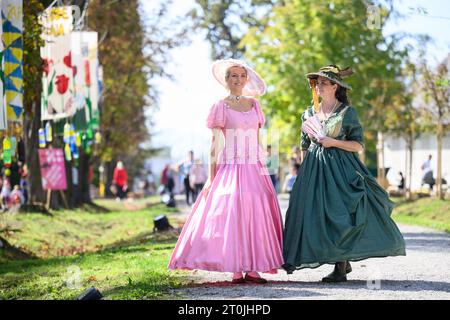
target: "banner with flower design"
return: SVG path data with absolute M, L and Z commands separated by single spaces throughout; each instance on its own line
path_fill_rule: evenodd
M 6 130 L 7 127 L 6 110 L 4 103 L 3 94 L 4 81 L 3 66 L 3 56 L 4 50 L 2 41 L 0 41 L 0 130 Z M 2 25 L 2 16 L 0 13 L 0 25 L 1 27 Z M 2 29 L 0 26 L 0 39 L 1 39 L 2 35 Z
M 23 116 L 23 24 L 23 13 L 22 0 L 1 0 L 1 20 L 2 32 L 1 36 L 2 42 L 2 69 L 3 95 L 4 99 L 0 119 L 0 129 L 5 129 L 5 121 L 4 117 L 6 108 L 6 117 L 8 122 L 21 123 Z
M 86 77 L 91 74 L 86 73 L 85 62 L 85 55 L 87 55 L 88 49 L 87 45 L 82 45 L 86 42 L 84 38 L 85 32 L 71 32 L 72 41 L 71 46 L 72 58 L 72 62 L 77 71 L 74 77 L 74 89 L 75 113 L 72 120 L 76 131 L 85 131 L 89 128 L 91 120 L 91 108 L 89 103 L 89 91 L 87 87 Z
M 99 114 L 98 103 L 99 95 L 98 72 L 98 67 L 99 63 L 98 56 L 98 32 L 82 32 L 81 39 L 81 50 L 84 67 L 84 81 L 86 102 L 89 115 L 89 125 L 91 129 L 99 129 Z
M 45 10 L 40 17 L 43 33 L 40 35 L 45 42 L 45 46 L 41 48 L 41 56 L 44 62 L 43 87 L 41 106 L 42 111 L 41 120 L 56 120 L 66 118 L 74 114 L 73 82 L 73 79 L 77 71 L 72 62 L 71 47 L 71 38 L 70 34 L 73 29 L 73 20 L 72 9 L 69 5 L 62 7 L 52 7 Z
M 43 87 L 41 108 L 42 113 L 41 120 L 55 120 L 69 117 L 73 115 L 75 111 L 74 104 L 74 95 L 73 97 L 74 87 L 73 78 L 77 71 L 72 64 L 71 45 L 71 36 L 70 33 L 63 36 L 54 37 L 51 41 L 47 42 L 41 49 L 41 56 L 44 62 Z

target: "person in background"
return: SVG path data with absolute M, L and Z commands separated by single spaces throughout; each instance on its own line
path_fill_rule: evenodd
M 297 177 L 300 166 L 299 164 L 295 164 L 290 167 L 290 169 L 289 174 L 286 175 L 283 187 L 283 192 L 285 193 L 289 193 L 290 195 L 293 186 Z
M 23 164 L 19 172 L 20 174 L 20 188 L 22 192 L 24 199 L 24 201 L 25 205 L 28 201 L 28 169 L 27 164 Z
M 164 186 L 164 190 L 161 192 L 163 193 L 167 190 L 168 184 L 168 180 L 169 164 L 166 164 L 161 173 L 160 180 L 160 185 Z
M 429 186 L 430 191 L 432 191 L 435 183 L 435 180 L 433 176 L 433 171 L 431 167 L 431 163 L 432 155 L 430 154 L 427 160 L 423 163 L 421 167 L 423 174 L 421 185 L 422 187 L 424 184 L 428 184 Z
M 118 161 L 118 162 L 114 171 L 113 176 L 113 182 L 117 190 L 117 199 L 120 200 L 124 198 L 125 198 L 128 187 L 128 178 L 126 169 L 125 169 L 122 161 Z
M 207 172 L 200 159 L 196 159 L 190 170 L 189 174 L 190 184 L 191 187 L 194 191 L 194 202 L 196 202 L 198 196 L 207 180 L 208 176 Z
M 267 149 L 266 166 L 269 172 L 272 183 L 275 190 L 277 190 L 277 184 L 278 176 L 277 178 L 278 164 L 278 158 L 277 156 L 272 154 L 272 146 L 268 144 Z
M 166 164 L 161 174 L 160 183 L 160 184 L 164 186 L 164 191 L 163 189 L 162 193 L 168 193 L 172 194 L 175 186 L 175 182 L 174 173 L 173 169 L 170 166 L 170 164 Z
M 146 186 L 147 186 L 146 190 L 148 191 L 149 195 L 154 194 L 156 191 L 155 177 L 154 176 L 152 170 L 148 170 L 146 180 Z
M 186 202 L 189 206 L 191 203 L 189 198 L 193 199 L 194 195 L 194 190 L 191 188 L 189 180 L 189 175 L 190 169 L 194 162 L 194 153 L 191 149 L 188 154 L 188 158 L 183 162 L 179 165 L 179 172 L 181 173 L 184 185 L 185 192 L 186 196 Z
M 402 172 L 400 170 L 398 180 L 398 187 L 399 191 L 403 193 L 405 190 L 405 179 Z
M 292 166 L 296 164 L 300 164 L 301 162 L 301 150 L 299 146 L 293 146 L 292 148 L 292 152 L 290 160 L 289 165 Z
M 10 183 L 8 178 L 6 177 L 3 178 L 3 183 L 2 188 L 0 194 L 1 203 L 2 211 L 4 211 L 8 210 L 8 206 L 10 201 L 11 189 Z
M 13 211 L 17 212 L 21 205 L 25 204 L 25 200 L 21 190 L 20 189 L 19 185 L 15 185 L 12 192 L 11 193 L 9 199 L 8 208 L 17 208 Z

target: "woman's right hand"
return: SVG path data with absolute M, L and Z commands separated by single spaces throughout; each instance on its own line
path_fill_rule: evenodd
M 206 200 L 210 190 L 212 183 L 212 182 L 210 178 L 208 178 L 204 185 L 203 190 L 204 199 Z

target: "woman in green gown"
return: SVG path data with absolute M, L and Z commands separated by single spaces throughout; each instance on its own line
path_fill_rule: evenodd
M 335 264 L 334 271 L 321 280 L 325 282 L 339 282 L 347 280 L 346 274 L 352 271 L 349 261 L 356 261 L 372 257 L 380 257 L 405 255 L 405 243 L 400 231 L 390 217 L 393 207 L 387 193 L 377 182 L 360 160 L 357 153 L 364 148 L 363 131 L 354 108 L 348 103 L 347 92 L 351 88 L 341 78 L 353 74 L 350 68 L 343 70 L 334 65 L 321 68 L 319 72 L 306 74 L 312 86 L 313 94 L 317 94 L 322 99 L 319 106 L 317 95 L 314 99 L 316 107 L 308 108 L 302 115 L 302 124 L 311 116 L 317 116 L 324 129 L 324 136 L 315 137 L 302 131 L 301 139 L 302 159 L 300 170 L 292 190 L 286 217 L 284 233 L 284 269 L 289 273 L 301 268 L 314 268 L 324 264 Z

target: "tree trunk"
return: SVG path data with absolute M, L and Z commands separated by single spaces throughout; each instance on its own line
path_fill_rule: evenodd
M 405 140 L 405 159 L 404 157 L 405 165 L 405 197 L 406 199 L 410 199 L 410 186 L 409 181 L 410 181 L 408 161 L 408 149 L 409 151 L 408 137 L 406 136 L 402 138 Z
M 33 103 L 32 109 L 35 113 L 32 115 L 24 115 L 24 140 L 26 152 L 26 162 L 28 166 L 29 175 L 28 179 L 29 185 L 29 204 L 38 203 L 45 204 L 46 200 L 46 192 L 43 190 L 42 185 L 38 153 L 38 131 L 41 125 L 41 120 L 40 122 L 41 114 L 40 107 Z
M 381 176 L 381 172 L 380 165 L 381 167 L 380 154 L 380 150 L 381 146 L 380 141 L 380 136 L 378 131 L 377 140 L 376 148 L 377 160 L 376 164 L 377 166 L 377 179 L 380 184 L 381 182 L 380 178 Z
M 385 159 L 384 154 L 384 136 L 382 132 L 381 133 L 381 162 L 382 178 L 386 188 L 388 187 L 386 179 Z
M 90 175 L 90 160 L 91 158 L 89 154 L 86 154 L 80 147 L 79 158 L 78 174 L 79 202 L 76 204 L 80 205 L 84 203 L 91 203 L 92 201 L 90 193 L 90 183 L 89 179 Z
M 437 198 L 443 200 L 445 195 L 443 194 L 442 189 L 442 154 L 443 132 L 443 125 L 441 119 L 438 120 L 437 135 L 437 169 L 436 182 Z
M 414 136 L 412 132 L 409 136 L 408 148 L 409 154 L 409 164 L 407 169 L 408 171 L 407 175 L 408 177 L 407 197 L 407 198 L 409 201 L 412 197 L 411 187 L 412 185 L 412 166 L 413 152 L 414 140 Z
M 384 188 L 386 188 L 386 182 L 384 164 L 384 148 L 383 133 L 379 131 L 377 135 L 378 142 L 377 143 L 377 179 L 380 185 Z
M 109 197 L 114 196 L 115 196 L 111 191 L 111 186 L 113 183 L 113 174 L 116 163 L 115 161 L 109 161 L 105 163 L 105 180 L 106 178 L 105 185 L 105 195 Z

